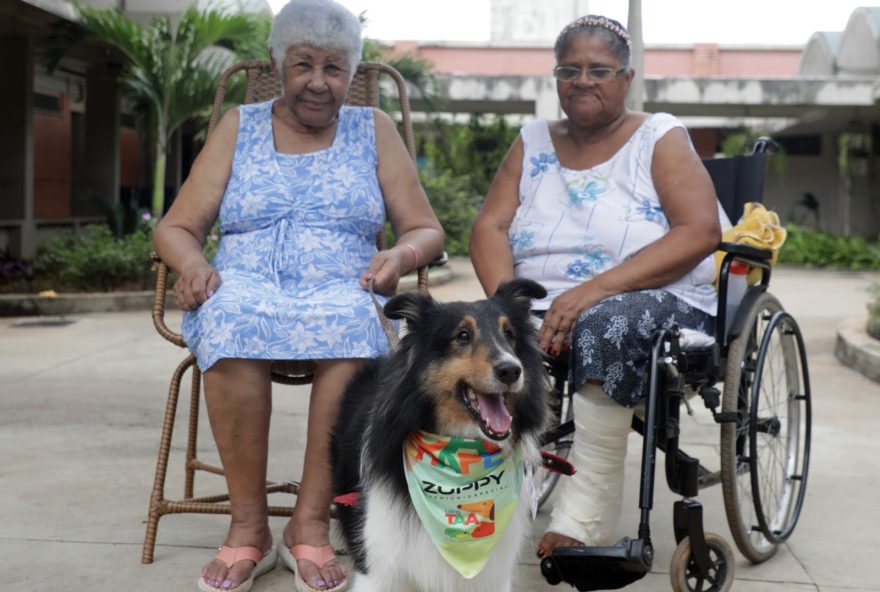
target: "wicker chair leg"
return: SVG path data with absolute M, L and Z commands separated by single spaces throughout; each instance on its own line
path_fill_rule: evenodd
M 166 500 L 164 494 L 164 489 L 170 449 L 182 375 L 195 363 L 195 356 L 189 355 L 176 369 L 171 380 L 160 442 L 157 464 L 154 479 L 154 483 L 149 502 L 147 525 L 142 553 L 142 563 L 147 564 L 152 563 L 159 519 L 166 513 Z
M 197 442 L 200 396 L 201 373 L 197 366 L 194 366 L 192 372 L 191 398 L 189 418 L 188 436 L 185 469 L 184 499 L 190 499 L 194 497 L 194 480 L 196 469 L 198 463 L 197 454 Z

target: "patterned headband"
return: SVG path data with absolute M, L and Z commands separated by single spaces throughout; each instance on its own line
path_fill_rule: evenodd
M 626 43 L 629 50 L 631 51 L 631 39 L 627 31 L 604 16 L 589 15 L 574 20 L 563 28 L 558 37 L 561 38 L 572 30 L 589 27 L 601 27 L 610 31 L 622 39 Z

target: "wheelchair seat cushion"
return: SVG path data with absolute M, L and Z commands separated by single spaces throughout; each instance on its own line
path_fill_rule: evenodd
M 681 328 L 679 343 L 682 350 L 691 351 L 706 349 L 710 348 L 715 342 L 715 338 L 701 331 L 687 328 Z
M 579 317 L 572 332 L 572 350 L 569 371 L 570 384 L 575 390 L 588 381 L 600 381 L 603 391 L 619 404 L 626 406 L 636 405 L 644 396 L 643 383 L 656 330 L 676 324 L 681 328 L 691 329 L 708 335 L 714 332 L 714 317 L 692 306 L 665 290 L 642 290 L 622 294 L 603 300 Z

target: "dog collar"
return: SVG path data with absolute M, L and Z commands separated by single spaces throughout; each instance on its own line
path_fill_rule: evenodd
M 523 455 L 519 447 L 505 455 L 501 448 L 489 440 L 450 437 L 422 432 L 411 435 L 404 444 L 404 468 L 410 496 L 422 524 L 438 551 L 450 565 L 465 578 L 472 578 L 481 571 L 504 532 L 517 506 L 523 479 Z

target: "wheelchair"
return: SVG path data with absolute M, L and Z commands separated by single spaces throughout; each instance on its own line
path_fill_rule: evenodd
M 748 560 L 757 564 L 770 558 L 794 530 L 803 507 L 809 466 L 811 434 L 811 395 L 804 342 L 798 324 L 769 291 L 771 251 L 724 242 L 719 247 L 725 254 L 720 268 L 718 313 L 713 344 L 689 347 L 683 331 L 675 326 L 656 332 L 647 375 L 644 417 L 634 416 L 632 428 L 643 435 L 639 501 L 640 516 L 636 538 L 625 537 L 611 547 L 559 547 L 539 564 L 544 577 L 552 586 L 564 581 L 582 591 L 619 589 L 641 578 L 652 569 L 653 553 L 649 521 L 652 508 L 657 450 L 665 452 L 664 468 L 668 487 L 683 498 L 673 504 L 673 524 L 677 546 L 669 569 L 673 590 L 709 592 L 729 590 L 734 578 L 734 557 L 729 544 L 718 534 L 703 532 L 702 505 L 695 499 L 700 489 L 721 483 L 726 517 L 735 545 Z M 704 160 L 721 203 L 731 220 L 738 219 L 746 201 L 761 201 L 765 161 L 773 140 L 761 137 L 750 155 Z M 720 471 L 711 471 L 679 447 L 682 405 L 692 414 L 691 401 L 699 397 L 720 428 Z M 566 459 L 572 446 L 574 425 L 571 415 L 571 393 L 567 383 L 567 360 L 547 362 L 554 389 L 555 425 L 541 436 L 543 450 Z M 741 261 L 761 271 L 761 282 L 749 286 L 728 327 L 726 316 L 728 278 L 732 261 Z M 545 503 L 560 475 L 548 473 L 538 485 L 539 504 Z

